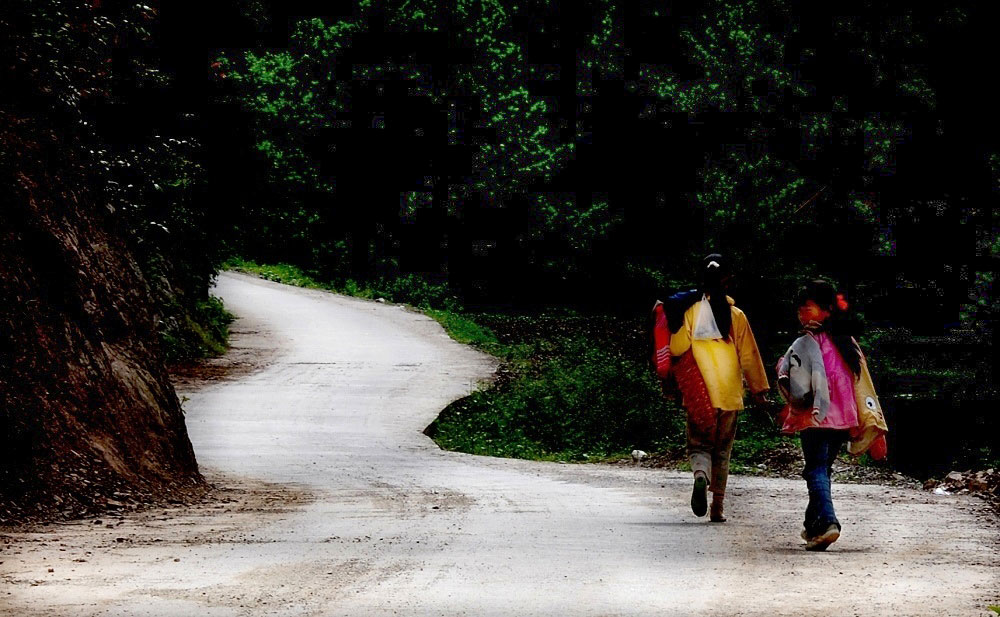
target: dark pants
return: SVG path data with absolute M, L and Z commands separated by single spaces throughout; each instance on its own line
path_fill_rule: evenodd
M 840 528 L 832 503 L 831 486 L 832 465 L 841 449 L 848 439 L 848 432 L 844 430 L 820 429 L 808 429 L 801 432 L 800 436 L 805 462 L 805 467 L 802 475 L 807 482 L 809 501 L 806 511 L 804 524 L 807 534 L 816 535 L 823 532 L 832 524 Z

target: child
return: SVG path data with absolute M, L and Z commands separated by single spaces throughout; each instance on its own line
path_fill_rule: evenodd
M 807 550 L 822 551 L 839 538 L 841 530 L 832 502 L 831 487 L 832 465 L 844 444 L 852 440 L 852 454 L 860 454 L 885 433 L 885 426 L 860 348 L 852 336 L 847 301 L 827 281 L 815 280 L 804 286 L 797 299 L 798 319 L 807 332 L 795 341 L 778 364 L 778 385 L 788 404 L 782 416 L 782 431 L 788 433 L 799 432 L 805 461 L 804 475 L 810 495 L 802 534 Z M 857 395 L 863 395 L 865 410 L 859 411 Z
M 764 403 L 769 386 L 755 340 L 746 316 L 726 293 L 729 276 L 723 256 L 712 253 L 704 259 L 702 274 L 703 285 L 696 297 L 700 302 L 687 297 L 682 311 L 668 313 L 668 322 L 674 313 L 669 344 L 671 354 L 677 358 L 674 370 L 687 412 L 687 450 L 694 477 L 691 505 L 694 514 L 700 517 L 708 513 L 707 491 L 712 491 L 710 521 L 718 523 L 727 521 L 723 506 L 731 452 L 735 435 L 738 412 L 743 409 L 744 388 L 743 383 L 745 378 L 757 403 Z

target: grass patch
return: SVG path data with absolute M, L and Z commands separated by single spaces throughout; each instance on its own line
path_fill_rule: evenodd
M 290 264 L 260 264 L 250 260 L 235 257 L 228 260 L 222 268 L 255 275 L 276 282 L 300 287 L 333 291 L 345 295 L 367 299 L 382 299 L 395 303 L 408 304 L 421 309 L 435 309 L 453 312 L 461 311 L 461 303 L 446 285 L 432 283 L 419 276 L 411 274 L 391 279 L 378 279 L 366 285 L 352 279 L 325 282 L 318 279 L 312 274 Z
M 321 283 L 297 267 L 289 264 L 259 264 L 252 261 L 234 257 L 229 259 L 221 268 L 254 275 L 267 280 L 299 287 L 315 289 L 334 289 L 331 285 Z
M 502 356 L 506 350 L 505 346 L 501 345 L 494 334 L 490 329 L 480 325 L 466 316 L 445 310 L 429 309 L 424 311 L 429 316 L 439 322 L 446 330 L 453 339 L 460 343 L 473 345 L 481 349 L 495 351 L 494 355 Z
M 488 326 L 503 350 L 518 350 L 505 365 L 509 372 L 493 387 L 460 400 L 447 407 L 426 431 L 441 447 L 475 454 L 544 460 L 573 461 L 597 461 L 623 457 L 636 448 L 652 453 L 683 450 L 685 443 L 685 412 L 678 402 L 664 400 L 646 357 L 645 335 L 641 319 L 633 323 L 619 318 L 564 313 L 536 315 L 471 314 L 471 321 Z M 742 412 L 732 462 L 734 471 L 748 471 L 759 462 L 771 462 L 773 450 L 795 448 L 795 439 L 780 435 L 772 421 L 761 411 Z
M 656 450 L 675 444 L 683 434 L 682 416 L 677 409 L 667 409 L 659 394 L 659 386 L 645 366 L 631 361 L 617 350 L 596 346 L 584 336 L 551 341 L 557 349 L 544 345 L 504 383 L 493 388 L 475 393 L 450 405 L 428 429 L 428 433 L 444 448 L 485 455 L 542 460 L 582 461 L 601 460 L 625 455 L 634 448 Z
M 171 316 L 161 324 L 160 337 L 167 364 L 175 364 L 197 359 L 222 355 L 228 349 L 229 326 L 235 317 L 225 309 L 221 299 L 214 297 L 210 297 L 206 300 L 196 302 L 191 310 L 185 310 L 176 304 L 172 307 Z

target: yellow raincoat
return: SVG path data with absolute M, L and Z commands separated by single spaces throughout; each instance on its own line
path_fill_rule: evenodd
M 730 343 L 723 339 L 705 340 L 692 340 L 692 331 L 701 305 L 697 302 L 685 312 L 683 326 L 669 338 L 672 356 L 679 356 L 690 350 L 703 377 L 713 406 L 724 410 L 742 410 L 744 393 L 743 382 L 744 375 L 752 393 L 766 392 L 770 388 L 759 351 L 745 314 L 734 305 L 734 300 L 727 296 L 732 316 L 732 335 Z

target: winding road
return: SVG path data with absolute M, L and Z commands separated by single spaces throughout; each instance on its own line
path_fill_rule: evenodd
M 487 458 L 442 451 L 421 432 L 443 407 L 492 376 L 494 359 L 450 340 L 436 322 L 406 309 L 225 273 L 214 291 L 240 319 L 234 325 L 234 353 L 269 358 L 257 371 L 183 392 L 190 436 L 202 468 L 214 481 L 238 486 L 223 503 L 126 515 L 102 521 L 80 521 L 9 535 L 0 557 L 0 615 L 164 616 L 558 615 L 562 616 L 817 615 L 986 616 L 988 605 L 1000 603 L 1000 531 L 979 500 L 883 486 L 838 484 L 833 490 L 845 533 L 827 554 L 806 553 L 798 536 L 806 496 L 803 481 L 732 477 L 726 524 L 711 524 L 690 514 L 688 474 L 651 469 L 598 465 L 567 465 Z

